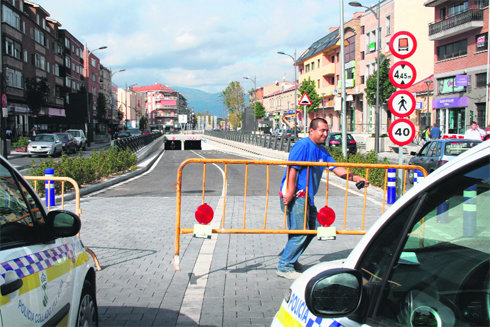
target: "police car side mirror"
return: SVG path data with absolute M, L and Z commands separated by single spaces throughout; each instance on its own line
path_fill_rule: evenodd
M 318 317 L 327 318 L 344 317 L 353 313 L 359 306 L 361 299 L 363 289 L 361 276 L 359 272 L 355 270 L 342 268 L 332 269 L 322 272 L 311 279 L 308 283 L 305 290 L 305 301 L 310 312 Z
M 48 213 L 46 220 L 46 222 L 51 231 L 53 238 L 69 237 L 73 236 L 79 233 L 81 226 L 81 221 L 79 217 L 75 214 L 69 211 L 63 210 L 53 210 Z
M 410 155 L 414 156 L 417 155 L 417 152 L 413 151 L 412 152 L 411 150 Z

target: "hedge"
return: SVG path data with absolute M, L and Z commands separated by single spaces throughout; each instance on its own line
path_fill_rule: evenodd
M 121 174 L 127 171 L 136 169 L 137 157 L 130 149 L 120 150 L 117 148 L 111 148 L 107 150 L 93 151 L 88 158 L 84 158 L 80 152 L 78 156 L 68 156 L 64 153 L 58 162 L 50 157 L 48 159 L 42 160 L 36 165 L 34 160 L 27 174 L 34 176 L 44 176 L 44 172 L 46 168 L 54 168 L 54 176 L 60 176 L 73 178 L 80 186 L 97 182 L 112 175 Z M 37 183 L 37 187 L 36 191 L 40 193 L 44 191 L 44 183 Z M 61 192 L 61 183 L 55 183 L 55 188 L 57 193 Z M 73 188 L 68 182 L 65 186 L 65 191 Z

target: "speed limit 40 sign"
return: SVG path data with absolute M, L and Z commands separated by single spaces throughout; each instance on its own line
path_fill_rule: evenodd
M 398 119 L 392 122 L 389 127 L 388 132 L 389 137 L 391 141 L 397 145 L 402 146 L 406 145 L 412 142 L 415 136 L 415 126 L 410 120 L 402 118 L 403 119 Z

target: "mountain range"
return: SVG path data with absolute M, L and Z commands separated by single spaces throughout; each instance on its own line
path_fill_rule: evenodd
M 214 115 L 220 117 L 224 117 L 225 107 L 222 101 L 221 92 L 217 93 L 208 93 L 197 89 L 182 87 L 174 86 L 170 87 L 179 92 L 186 98 L 187 102 L 187 106 L 190 108 L 194 108 L 194 112 L 199 113 L 204 113 L 208 112 L 210 115 Z

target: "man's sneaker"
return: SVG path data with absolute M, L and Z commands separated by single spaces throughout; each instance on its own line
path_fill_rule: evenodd
M 294 263 L 294 270 L 298 272 L 303 272 L 305 269 L 304 265 L 303 265 L 298 261 Z
M 276 272 L 278 276 L 283 278 L 290 279 L 295 279 L 302 275 L 298 272 L 294 270 L 288 271 L 283 271 L 277 270 Z

